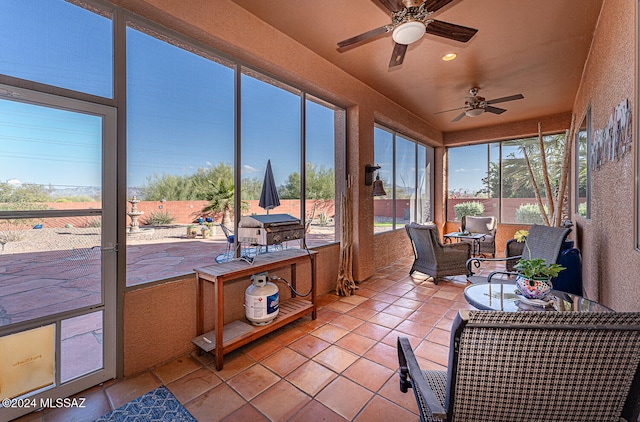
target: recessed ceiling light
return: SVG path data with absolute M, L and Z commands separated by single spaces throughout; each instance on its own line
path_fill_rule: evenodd
M 449 54 L 445 54 L 442 58 L 443 61 L 449 61 L 454 60 L 457 56 L 457 54 L 455 53 L 447 53 Z

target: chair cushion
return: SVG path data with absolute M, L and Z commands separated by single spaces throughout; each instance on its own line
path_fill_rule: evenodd
M 465 220 L 463 229 L 472 233 L 478 233 L 491 234 L 495 226 L 495 217 L 481 217 L 465 216 L 464 220 Z

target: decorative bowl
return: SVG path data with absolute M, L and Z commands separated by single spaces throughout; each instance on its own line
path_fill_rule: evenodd
M 552 283 L 550 278 L 535 278 L 529 279 L 519 275 L 516 279 L 516 284 L 520 293 L 523 296 L 530 299 L 544 299 L 553 288 Z

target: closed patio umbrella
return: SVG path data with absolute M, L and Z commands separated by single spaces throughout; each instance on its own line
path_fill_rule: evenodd
M 270 160 L 268 160 L 261 194 L 259 202 L 259 206 L 264 209 L 268 211 L 280 205 L 279 195 L 278 194 L 276 184 L 273 175 Z

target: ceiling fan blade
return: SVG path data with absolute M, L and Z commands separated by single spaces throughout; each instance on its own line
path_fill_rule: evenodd
M 462 107 L 460 107 L 452 109 L 436 112 L 433 114 L 439 114 L 453 111 L 465 109 L 468 107 L 464 106 Z
M 461 114 L 454 118 L 451 122 L 456 122 L 463 118 L 466 114 L 467 113 L 463 112 Z
M 395 43 L 394 49 L 392 55 L 389 65 L 390 68 L 393 67 L 397 66 L 402 64 L 405 56 L 408 45 L 403 44 Z
M 495 114 L 501 114 L 505 112 L 507 110 L 491 106 L 488 106 L 483 109 L 487 112 L 489 112 Z
M 390 25 L 386 25 L 366 32 L 350 38 L 342 41 L 337 44 L 339 49 L 347 47 L 352 45 L 358 43 L 365 41 L 380 35 L 387 33 L 390 29 Z
M 485 104 L 492 104 L 522 99 L 525 97 L 521 94 L 517 94 L 512 96 L 502 97 L 497 99 L 493 99 L 485 102 L 487 103 Z
M 357 43 L 370 39 L 379 35 L 386 34 L 390 29 L 390 25 L 386 25 L 379 28 L 373 29 L 362 34 L 347 39 L 338 43 L 338 48 L 344 48 Z
M 426 10 L 430 12 L 434 12 L 440 9 L 448 4 L 454 0 L 426 0 L 425 2 L 425 6 Z
M 401 0 L 378 0 L 379 2 L 380 3 L 384 6 L 391 12 L 402 10 L 405 8 Z
M 441 21 L 435 20 L 426 26 L 426 32 L 435 35 L 461 42 L 467 42 L 479 31 L 476 29 L 462 26 Z

